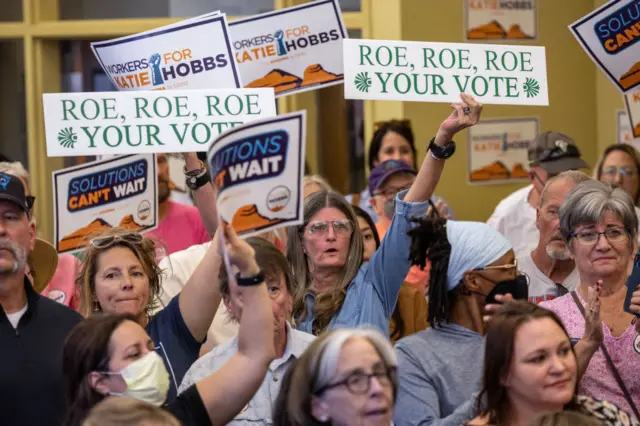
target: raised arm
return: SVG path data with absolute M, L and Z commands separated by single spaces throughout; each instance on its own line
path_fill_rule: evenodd
M 595 286 L 588 289 L 588 299 L 585 308 L 585 329 L 583 337 L 574 345 L 574 351 L 576 356 L 578 371 L 578 382 L 582 377 L 587 369 L 591 359 L 602 343 L 604 338 L 603 326 L 600 316 L 600 296 L 602 288 L 602 281 L 598 280 Z
M 211 183 L 207 183 L 193 192 L 194 200 L 202 219 L 206 229 L 210 236 L 214 235 L 218 226 L 215 191 Z M 196 153 L 182 153 L 185 160 L 185 166 L 187 171 L 199 170 L 202 166 L 202 164 L 198 158 Z
M 241 317 L 238 338 L 238 352 L 214 374 L 197 383 L 196 386 L 213 425 L 226 424 L 234 418 L 249 402 L 262 384 L 270 362 L 275 358 L 273 319 L 271 303 L 266 286 L 264 282 L 254 286 L 240 287 L 240 296 L 243 303 L 243 313 Z M 256 262 L 253 248 L 239 238 L 231 228 L 224 226 L 227 243 L 227 248 L 232 263 L 239 268 L 240 277 L 254 277 L 260 272 Z M 230 281 L 231 291 L 235 291 L 235 284 Z M 228 275 L 232 276 L 232 272 L 228 270 Z
M 204 256 L 182 290 L 179 295 L 179 308 L 185 323 L 193 336 L 198 342 L 204 341 L 221 301 L 221 296 L 218 283 L 219 272 L 222 259 L 219 250 L 219 237 L 216 232 L 215 237 Z

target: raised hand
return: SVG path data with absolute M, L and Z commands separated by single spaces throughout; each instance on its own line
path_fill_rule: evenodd
M 156 66 L 160 64 L 161 60 L 161 58 L 159 54 L 157 53 L 150 55 L 149 62 L 152 64 L 150 65 Z
M 253 276 L 259 273 L 259 268 L 256 261 L 254 249 L 245 241 L 241 239 L 233 229 L 232 227 L 222 222 L 221 225 L 224 233 L 226 244 L 226 248 L 230 262 L 238 268 L 240 275 L 246 277 Z
M 483 106 L 479 103 L 471 96 L 464 93 L 460 94 L 462 102 L 451 103 L 453 109 L 452 113 L 441 123 L 436 141 L 440 143 L 445 143 L 453 139 L 454 135 L 464 129 L 475 125 L 479 121 Z
M 497 304 L 490 304 L 485 306 L 485 314 L 482 319 L 486 322 L 489 322 L 496 310 L 500 308 L 501 305 L 515 300 L 511 294 L 508 293 L 503 295 L 496 295 L 495 298 L 499 303 Z
M 602 323 L 600 316 L 600 296 L 602 288 L 602 281 L 598 280 L 595 286 L 588 288 L 588 299 L 585 308 L 585 331 L 582 339 L 587 341 L 591 344 L 600 345 L 604 339 Z

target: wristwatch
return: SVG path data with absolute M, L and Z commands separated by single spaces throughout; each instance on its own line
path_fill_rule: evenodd
M 239 271 L 236 275 L 236 281 L 239 286 L 253 286 L 261 284 L 264 280 L 265 278 L 264 274 L 261 270 L 257 275 L 250 277 L 246 277 L 244 278 L 240 276 L 240 272 Z
M 427 151 L 431 154 L 433 158 L 440 160 L 445 160 L 449 158 L 454 154 L 456 149 L 456 145 L 454 141 L 451 141 L 444 145 L 439 145 L 435 143 L 435 136 L 430 142 Z
M 210 179 L 209 173 L 206 168 L 202 167 L 202 168 L 186 172 L 185 170 L 186 182 L 187 187 L 194 191 L 209 183 Z

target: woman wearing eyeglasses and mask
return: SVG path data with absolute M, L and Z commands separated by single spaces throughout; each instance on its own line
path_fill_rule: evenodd
M 166 409 L 181 421 L 183 425 L 225 424 L 232 420 L 251 399 L 263 381 L 269 364 L 275 356 L 273 341 L 273 316 L 270 298 L 256 262 L 254 250 L 229 228 L 225 228 L 227 248 L 231 262 L 239 271 L 236 277 L 237 284 L 230 283 L 234 292 L 239 292 L 245 310 L 240 322 L 238 338 L 238 350 L 218 371 L 187 389 L 175 399 L 167 399 L 171 372 L 156 350 L 157 343 L 142 326 L 138 317 L 131 313 L 93 315 L 73 329 L 68 337 L 63 350 L 63 373 L 65 380 L 67 411 L 65 426 L 79 426 L 92 408 L 108 396 L 121 396 L 134 398 Z
M 559 316 L 572 339 L 584 335 L 586 310 L 584 306 L 590 288 L 600 285 L 602 289 L 600 297 L 600 314 L 604 326 L 598 329 L 600 335 L 593 338 L 593 343 L 586 348 L 586 356 L 593 355 L 579 386 L 579 393 L 608 400 L 639 418 L 637 411 L 640 401 L 640 378 L 637 373 L 640 357 L 640 323 L 635 316 L 624 311 L 624 303 L 627 290 L 625 284 L 630 272 L 634 255 L 637 250 L 638 222 L 632 198 L 627 191 L 609 186 L 595 180 L 591 180 L 579 184 L 567 195 L 559 211 L 560 219 L 560 231 L 570 251 L 580 275 L 580 283 L 576 291 L 549 302 L 544 302 L 540 305 L 551 310 Z M 632 303 L 632 309 L 640 309 L 637 303 Z
M 362 266 L 363 246 L 362 238 L 355 214 L 345 198 L 335 192 L 319 192 L 311 195 L 304 201 L 304 221 L 301 226 L 289 228 L 288 235 L 287 258 L 291 264 L 298 287 L 294 300 L 294 315 L 300 330 L 317 335 L 327 329 L 335 327 L 353 327 L 365 324 L 373 326 L 383 333 L 388 333 L 389 319 L 395 306 L 399 290 L 410 268 L 408 259 L 410 240 L 407 234 L 411 227 L 408 218 L 424 216 L 429 205 L 428 201 L 440 177 L 446 159 L 450 157 L 455 149 L 452 139 L 456 133 L 477 123 L 483 107 L 470 96 L 461 93 L 462 102 L 452 104 L 453 112 L 442 123 L 435 138 L 430 143 L 429 150 L 414 183 L 409 190 L 399 193 L 396 198 L 396 213 L 391 225 L 380 247 L 373 255 L 367 265 Z
M 476 222 L 463 222 L 422 218 L 417 220 L 418 227 L 410 231 L 412 240 L 410 256 L 414 264 L 423 266 L 428 259 L 432 264 L 429 284 L 428 321 L 430 325 L 427 329 L 400 340 L 396 345 L 398 361 L 399 390 L 394 420 L 397 425 L 438 425 L 459 426 L 474 417 L 475 395 L 480 389 L 485 328 L 483 317 L 485 304 L 494 303 L 496 295 L 509 293 L 518 298 L 527 298 L 527 278 L 518 273 L 514 252 L 506 239 L 487 224 Z
M 274 408 L 274 426 L 317 426 L 324 425 L 357 426 L 389 426 L 391 423 L 397 390 L 396 359 L 394 351 L 385 336 L 373 329 L 338 329 L 324 334 L 317 339 L 295 363 L 286 374 Z
M 98 313 L 131 314 L 151 337 L 170 374 L 169 400 L 174 398 L 184 375 L 199 355 L 200 349 L 219 305 L 221 296 L 217 285 L 212 285 L 211 277 L 217 277 L 220 263 L 219 244 L 216 236 L 199 265 L 179 294 L 175 297 L 160 311 L 152 315 L 159 302 L 161 271 L 156 262 L 158 247 L 153 240 L 124 229 L 113 229 L 91 240 L 85 252 L 81 270 L 76 281 L 81 297 L 81 313 L 88 316 Z

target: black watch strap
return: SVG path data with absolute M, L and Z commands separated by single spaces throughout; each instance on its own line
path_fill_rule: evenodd
M 236 281 L 239 286 L 253 286 L 258 285 L 264 282 L 265 277 L 262 271 L 260 271 L 257 275 L 250 277 L 244 277 L 246 278 L 241 277 L 239 271 L 236 275 Z
M 430 142 L 427 151 L 435 158 L 439 160 L 445 160 L 449 158 L 454 154 L 456 149 L 456 145 L 454 141 L 451 141 L 444 145 L 439 145 L 435 143 L 435 136 Z
M 194 191 L 198 189 L 207 184 L 210 180 L 209 174 L 206 169 L 202 169 L 201 173 L 195 174 L 186 174 L 186 184 L 189 189 Z

